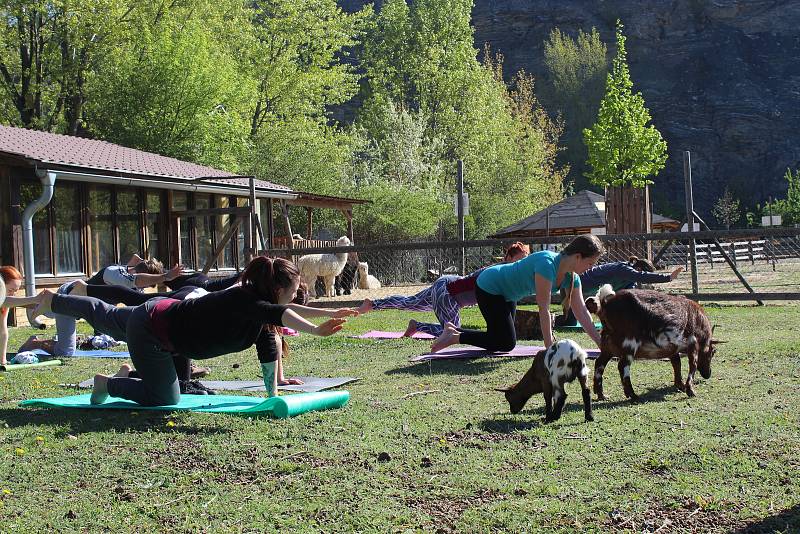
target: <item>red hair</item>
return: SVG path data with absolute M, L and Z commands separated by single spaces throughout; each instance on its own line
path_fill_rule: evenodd
M 530 255 L 530 249 L 529 245 L 524 244 L 521 242 L 515 242 L 509 246 L 505 253 L 504 258 L 505 261 L 508 261 L 511 256 L 516 255 L 521 253 L 525 256 Z
M 13 266 L 0 266 L 0 276 L 2 276 L 4 282 L 8 283 L 12 280 L 23 280 L 23 277 L 19 271 Z

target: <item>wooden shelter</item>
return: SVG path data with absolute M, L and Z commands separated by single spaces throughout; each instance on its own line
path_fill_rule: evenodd
M 494 238 L 520 238 L 585 234 L 583 233 L 606 234 L 606 204 L 604 196 L 587 190 L 583 190 L 527 217 L 497 232 L 489 237 Z M 652 227 L 655 232 L 671 231 L 678 230 L 680 222 L 652 212 Z

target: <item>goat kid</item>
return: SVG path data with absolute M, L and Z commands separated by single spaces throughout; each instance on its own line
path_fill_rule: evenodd
M 545 422 L 557 421 L 561 416 L 567 396 L 564 384 L 573 381 L 577 378 L 581 386 L 583 399 L 585 418 L 587 422 L 594 420 L 591 402 L 591 395 L 587 384 L 589 369 L 586 364 L 587 354 L 575 341 L 567 339 L 554 343 L 549 349 L 540 351 L 536 354 L 532 365 L 519 382 L 512 387 L 497 389 L 505 394 L 506 399 L 509 403 L 511 413 L 515 414 L 520 412 L 526 403 L 534 394 L 543 393 L 545 401 Z
M 650 290 L 638 289 L 622 290 L 615 293 L 609 284 L 598 290 L 597 296 L 586 298 L 587 309 L 598 316 L 602 322 L 600 356 L 596 361 L 593 388 L 599 400 L 607 399 L 603 389 L 603 372 L 610 359 L 615 356 L 619 358 L 618 369 L 626 397 L 634 401 L 638 400 L 630 378 L 630 367 L 634 359 L 657 359 L 668 358 L 673 366 L 675 386 L 691 397 L 695 396 L 693 377 L 698 369 L 705 380 L 711 377 L 711 362 L 716 350 L 715 345 L 723 342 L 712 339 L 713 329 L 701 306 L 686 297 Z M 684 383 L 681 376 L 680 353 L 688 355 L 689 373 Z

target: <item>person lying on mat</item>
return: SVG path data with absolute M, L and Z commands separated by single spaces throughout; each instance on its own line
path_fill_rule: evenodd
M 460 327 L 460 309 L 466 307 L 476 305 L 475 289 L 477 278 L 486 267 L 465 276 L 449 275 L 441 276 L 429 287 L 414 295 L 408 296 L 397 295 L 375 300 L 365 299 L 357 310 L 362 314 L 377 310 L 396 309 L 421 312 L 433 310 L 440 324 L 419 322 L 411 318 L 403 337 L 410 337 L 416 332 L 421 332 L 436 336 L 441 335 L 447 323 L 453 324 L 456 328 Z M 502 261 L 506 263 L 514 262 L 524 258 L 529 254 L 529 247 L 517 241 L 506 250 Z
M 329 336 L 340 330 L 347 317 L 357 315 L 357 311 L 350 309 L 325 310 L 292 304 L 300 284 L 299 272 L 294 262 L 281 258 L 256 257 L 242 273 L 241 286 L 211 293 L 195 299 L 179 301 L 171 298 L 156 298 L 134 308 L 127 321 L 126 336 L 132 361 L 141 377 L 95 375 L 91 403 L 103 403 L 110 395 L 149 406 L 172 405 L 179 401 L 180 395 L 172 354 L 189 355 L 196 359 L 206 359 L 244 350 L 255 344 L 261 365 L 266 390 L 269 396 L 277 395 L 277 350 L 273 348 L 275 337 L 270 334 L 283 326 L 314 335 Z M 63 295 L 48 293 L 36 313 L 52 310 L 57 313 L 64 311 Z M 326 316 L 334 317 L 317 326 L 305 319 Z
M 4 291 L 0 291 L 0 365 L 7 365 L 7 354 L 9 334 L 8 327 L 8 317 L 10 308 L 38 303 L 41 297 L 37 295 L 30 297 L 19 297 L 15 296 L 16 292 L 20 289 L 23 283 L 23 278 L 20 272 L 13 266 L 0 266 L 0 277 Z
M 162 263 L 154 258 L 144 259 L 134 253 L 126 265 L 116 264 L 107 266 L 101 269 L 85 282 L 91 285 L 114 285 L 138 290 L 171 280 L 180 275 L 183 269 L 183 265 L 177 264 L 167 271 L 165 271 Z
M 437 352 L 451 345 L 461 343 L 499 352 L 511 351 L 516 345 L 516 335 L 514 321 L 517 300 L 535 294 L 539 310 L 539 318 L 545 346 L 550 347 L 554 343 L 550 311 L 551 294 L 563 287 L 568 289 L 567 299 L 562 303 L 565 309 L 571 307 L 584 329 L 596 344 L 600 345 L 600 336 L 585 305 L 578 276 L 597 262 L 604 249 L 599 239 L 593 235 L 587 234 L 576 237 L 559 253 L 548 251 L 536 252 L 517 262 L 494 265 L 483 270 L 477 279 L 476 296 L 477 303 L 487 325 L 486 331 L 459 329 L 454 324 L 448 324 L 443 332 L 432 344 L 432 352 Z
M 229 288 L 238 282 L 241 274 L 242 273 L 236 272 L 224 277 L 218 278 L 211 278 L 201 272 L 194 272 L 180 275 L 164 282 L 166 286 L 172 290 L 177 290 L 186 286 L 201 287 L 210 292 L 222 290 Z
M 579 276 L 583 295 L 594 295 L 604 284 L 610 284 L 615 291 L 633 288 L 641 284 L 667 283 L 675 280 L 684 269 L 683 267 L 677 267 L 670 274 L 657 273 L 654 265 L 649 260 L 631 256 L 627 262 L 610 262 L 595 266 Z M 570 309 L 566 314 L 555 318 L 555 327 L 566 326 L 577 326 L 577 319 Z M 562 298 L 564 294 L 562 289 Z

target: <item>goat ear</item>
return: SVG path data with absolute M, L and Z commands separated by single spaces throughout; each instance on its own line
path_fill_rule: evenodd
M 713 325 L 712 326 L 712 330 L 711 332 L 713 336 L 714 332 L 714 331 L 717 325 L 715 324 Z

